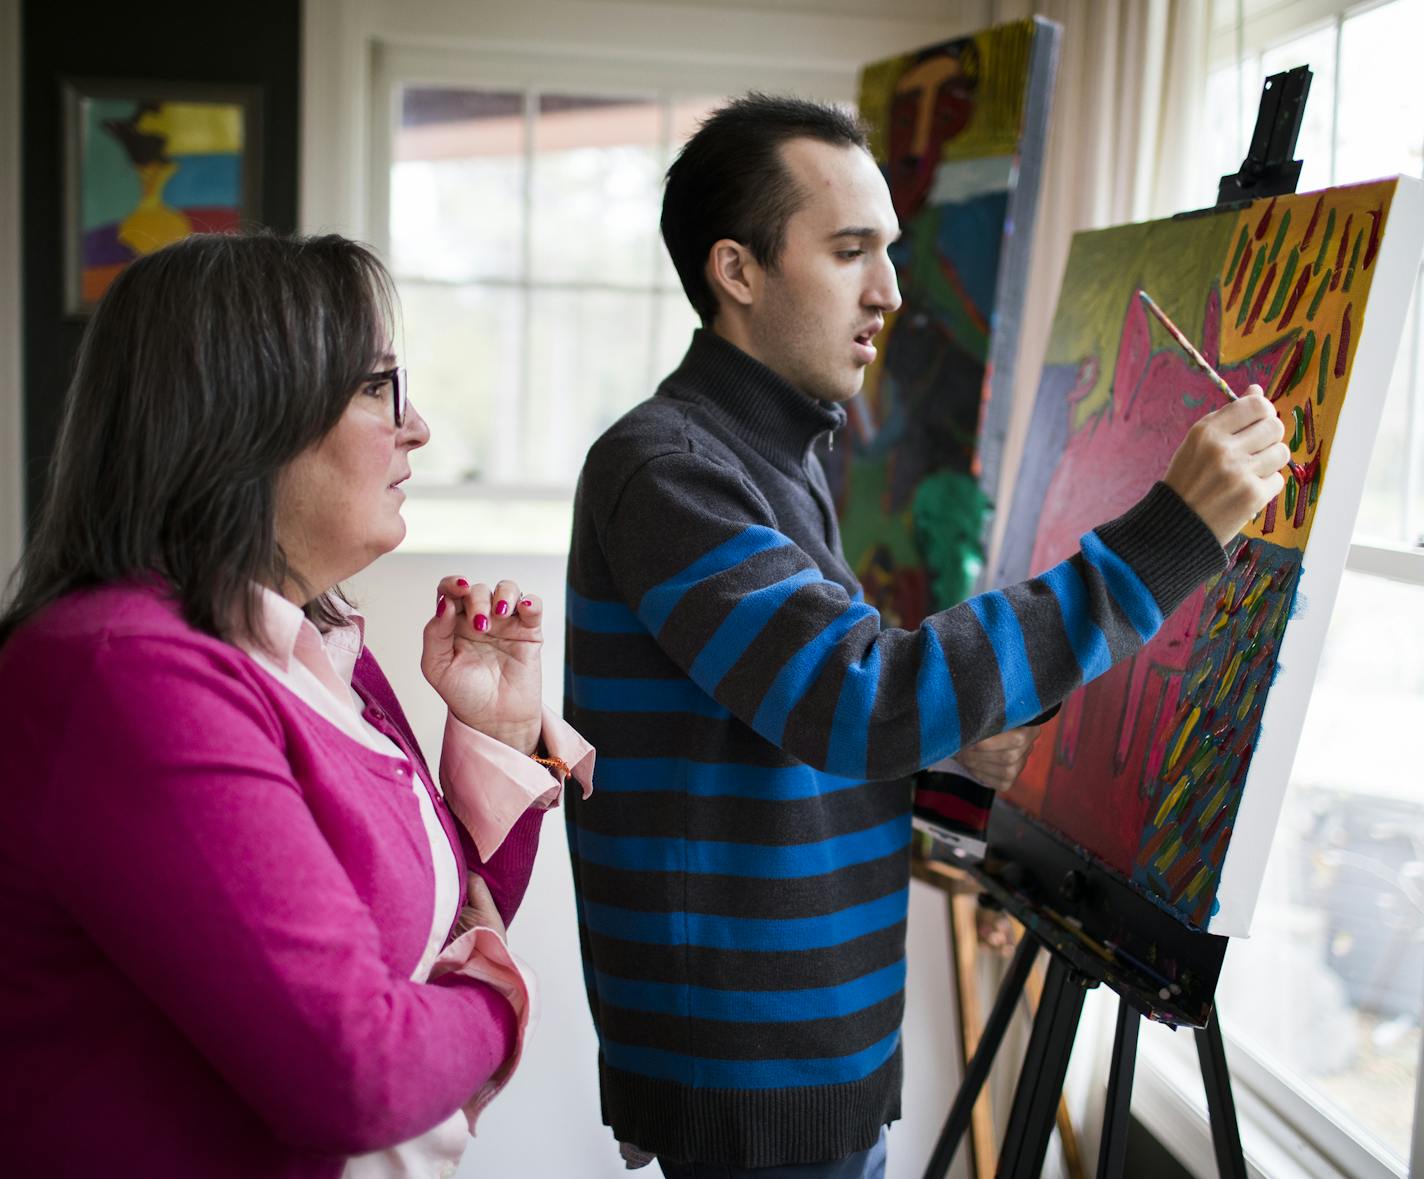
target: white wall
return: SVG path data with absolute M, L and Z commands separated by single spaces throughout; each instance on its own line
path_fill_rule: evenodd
M 936 0 L 882 0 L 877 6 L 843 0 L 695 3 L 678 0 L 527 0 L 520 4 L 439 0 L 416 5 L 388 0 L 306 0 L 304 34 L 302 227 L 333 230 L 380 242 L 371 193 L 382 178 L 372 169 L 372 147 L 385 132 L 370 112 L 388 64 L 420 54 L 441 77 L 469 77 L 486 60 L 539 77 L 621 77 L 656 87 L 672 77 L 705 93 L 730 93 L 754 87 L 850 100 L 862 64 L 993 22 L 995 3 Z M 596 1044 L 584 998 L 565 841 L 560 816 L 550 816 L 527 900 L 512 929 L 514 948 L 534 966 L 541 978 L 543 1013 L 517 1077 L 492 1107 L 461 1168 L 460 1175 L 616 1177 L 625 1173 L 599 1111 L 595 1070 Z M 546 699 L 557 708 L 562 666 L 563 558 L 483 552 L 474 519 L 468 551 L 443 555 L 393 553 L 351 584 L 368 617 L 368 635 L 430 758 L 436 760 L 444 712 L 418 672 L 419 631 L 430 614 L 436 581 L 447 572 L 487 581 L 508 576 L 545 597 L 551 624 L 545 647 Z M 944 895 L 916 882 L 911 891 L 903 1120 L 890 1132 L 890 1179 L 920 1175 L 959 1080 Z M 967 1174 L 962 1157 L 952 1173 Z

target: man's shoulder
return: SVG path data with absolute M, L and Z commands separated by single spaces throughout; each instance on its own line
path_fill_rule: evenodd
M 614 491 L 622 487 L 650 462 L 675 456 L 692 456 L 719 465 L 739 465 L 735 453 L 720 436 L 715 418 L 696 401 L 680 397 L 665 383 L 658 393 L 633 407 L 604 432 L 590 448 L 584 464 L 581 482 L 586 489 Z

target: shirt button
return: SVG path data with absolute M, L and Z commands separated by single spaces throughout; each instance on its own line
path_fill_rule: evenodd
M 379 721 L 385 719 L 385 715 L 381 709 L 374 707 L 372 707 L 369 711 L 368 715 L 370 719 Z

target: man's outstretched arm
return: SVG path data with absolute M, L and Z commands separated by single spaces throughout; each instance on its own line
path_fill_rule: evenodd
M 777 528 L 767 502 L 740 472 L 693 449 L 653 458 L 616 486 L 599 488 L 599 472 L 586 472 L 586 493 L 611 495 L 601 539 L 613 576 L 637 621 L 706 695 L 708 709 L 725 709 L 797 759 L 834 774 L 869 779 L 902 777 L 983 738 L 1024 724 L 1143 645 L 1196 586 L 1226 565 L 1222 546 L 1281 488 L 1282 424 L 1265 398 L 1252 395 L 1204 419 L 1194 427 L 1161 481 L 1130 511 L 1084 535 L 1080 552 L 1027 582 L 980 595 L 929 618 L 915 631 L 882 628 L 878 612 L 822 577 L 814 562 Z M 659 678 L 587 684 L 574 677 L 573 697 L 595 709 L 637 709 L 678 689 Z

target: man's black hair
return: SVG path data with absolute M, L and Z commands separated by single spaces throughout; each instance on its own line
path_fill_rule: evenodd
M 761 265 L 774 270 L 784 245 L 787 223 L 805 199 L 785 165 L 779 149 L 788 141 L 804 137 L 833 145 L 869 149 L 865 128 L 854 114 L 830 104 L 752 92 L 715 110 L 686 143 L 668 171 L 661 216 L 661 233 L 690 303 L 707 326 L 717 314 L 717 301 L 704 270 L 712 244 L 726 237 L 744 244 Z

